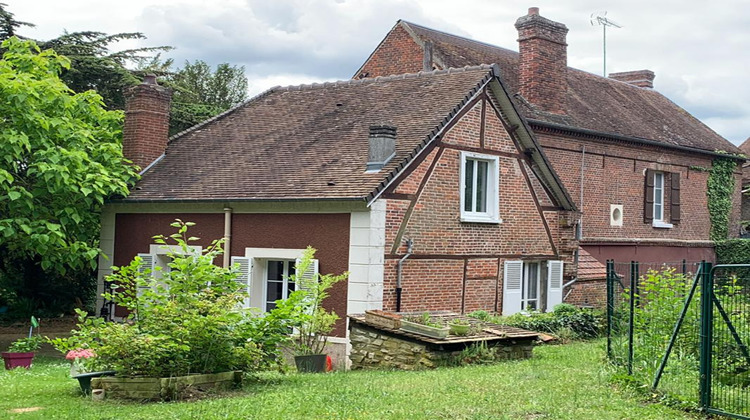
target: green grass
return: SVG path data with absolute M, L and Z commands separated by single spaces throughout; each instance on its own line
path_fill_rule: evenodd
M 264 374 L 246 385 L 243 391 L 201 401 L 145 404 L 91 401 L 79 395 L 76 382 L 67 377 L 68 365 L 63 361 L 49 359 L 37 361 L 32 371 L 0 372 L 0 418 L 35 419 L 290 419 L 300 418 L 331 419 L 672 419 L 698 418 L 668 407 L 644 403 L 624 390 L 616 390 L 609 381 L 610 375 L 603 368 L 603 351 L 600 341 L 536 348 L 534 359 L 486 366 L 451 368 L 413 372 L 385 371 L 298 375 Z M 14 414 L 9 410 L 28 407 L 42 407 L 37 411 Z

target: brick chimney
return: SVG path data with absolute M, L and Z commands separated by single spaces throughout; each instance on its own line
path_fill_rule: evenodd
M 142 170 L 152 163 L 165 152 L 169 133 L 169 116 L 171 97 L 171 91 L 167 88 L 159 86 L 154 75 L 146 75 L 142 84 L 125 89 L 125 119 L 123 131 L 123 155 Z
M 519 87 L 521 95 L 532 104 L 543 111 L 558 114 L 564 114 L 565 110 L 567 90 L 567 51 L 566 35 L 568 31 L 567 27 L 563 24 L 552 21 L 539 15 L 539 7 L 530 7 L 527 15 L 521 17 L 514 23 L 519 35 L 518 39 L 520 56 L 519 65 Z
M 643 69 L 645 70 L 630 71 L 628 72 L 610 73 L 608 76 L 609 78 L 630 84 L 642 88 L 653 88 L 653 81 L 656 77 L 653 71 Z

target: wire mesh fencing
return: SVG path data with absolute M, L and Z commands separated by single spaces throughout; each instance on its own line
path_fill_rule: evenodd
M 608 349 L 610 360 L 642 384 L 653 385 L 658 376 L 658 388 L 678 399 L 698 403 L 699 351 L 699 299 L 693 298 L 686 309 L 685 304 L 693 291 L 699 263 L 680 261 L 668 263 L 612 263 L 609 279 L 611 290 L 608 312 L 610 323 Z M 663 358 L 672 341 L 672 353 L 668 364 L 662 366 Z M 682 325 L 675 338 L 675 327 L 682 315 Z
M 710 339 L 710 353 L 706 355 L 707 373 L 703 387 L 705 402 L 710 412 L 729 413 L 747 418 L 750 414 L 750 352 L 748 348 L 750 344 L 750 266 L 740 265 L 720 265 L 713 268 L 711 285 L 713 290 L 711 305 L 707 309 L 710 313 L 711 322 L 707 326 Z
M 674 263 L 617 263 L 610 261 L 607 265 L 607 280 L 608 354 L 610 361 L 637 381 L 676 399 L 710 412 L 737 418 L 750 419 L 750 305 L 750 265 L 721 265 L 714 267 L 709 264 L 683 261 Z

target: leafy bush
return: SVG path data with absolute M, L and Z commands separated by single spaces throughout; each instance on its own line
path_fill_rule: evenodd
M 525 313 L 519 313 L 509 316 L 494 316 L 485 311 L 474 312 L 469 316 L 485 321 L 539 332 L 548 333 L 566 339 L 585 339 L 598 337 L 602 333 L 603 315 L 600 311 L 578 308 L 569 304 L 558 304 L 552 312 L 544 313 L 537 312 Z
M 296 309 L 293 313 L 294 327 L 298 330 L 294 342 L 294 349 L 297 355 L 315 355 L 323 353 L 327 340 L 327 335 L 331 332 L 338 317 L 336 313 L 327 311 L 323 306 L 323 302 L 329 295 L 328 291 L 335 283 L 345 280 L 348 276 L 348 271 L 340 275 L 324 274 L 306 275 L 311 267 L 316 250 L 308 246 L 295 269 L 295 275 L 291 276 L 292 280 L 298 285 L 298 289 L 291 293 L 288 304 L 294 305 Z
M 101 368 L 114 369 L 119 376 L 175 376 L 193 373 L 212 373 L 237 369 L 246 370 L 255 369 L 262 365 L 263 351 L 259 345 L 247 339 L 247 314 L 240 309 L 240 303 L 244 298 L 235 279 L 238 272 L 216 266 L 212 262 L 222 253 L 221 241 L 215 241 L 202 253 L 195 253 L 188 243 L 197 239 L 187 237 L 187 229 L 194 223 L 178 221 L 171 225 L 179 230 L 174 235 L 155 237 L 156 242 L 163 245 L 172 240 L 180 251 L 170 253 L 169 269 L 153 277 L 150 269 L 142 267 L 142 260 L 137 256 L 128 266 L 114 267 L 114 273 L 107 279 L 115 284 L 115 291 L 104 296 L 129 310 L 126 323 L 112 323 L 88 317 L 80 310 L 78 330 L 68 339 L 51 340 L 58 350 L 65 352 L 76 348 L 93 349 L 96 353 L 95 363 Z

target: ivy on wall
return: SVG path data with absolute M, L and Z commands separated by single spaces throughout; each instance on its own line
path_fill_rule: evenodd
M 750 263 L 750 240 L 746 239 L 730 239 L 719 242 L 717 242 L 715 250 L 716 252 L 717 264 L 746 264 Z
M 707 184 L 707 189 L 708 207 L 711 224 L 710 235 L 710 239 L 714 241 L 721 241 L 727 239 L 729 231 L 729 219 L 732 206 L 732 202 L 735 185 L 735 179 L 733 173 L 736 166 L 736 161 L 728 158 L 715 158 L 709 173 Z

